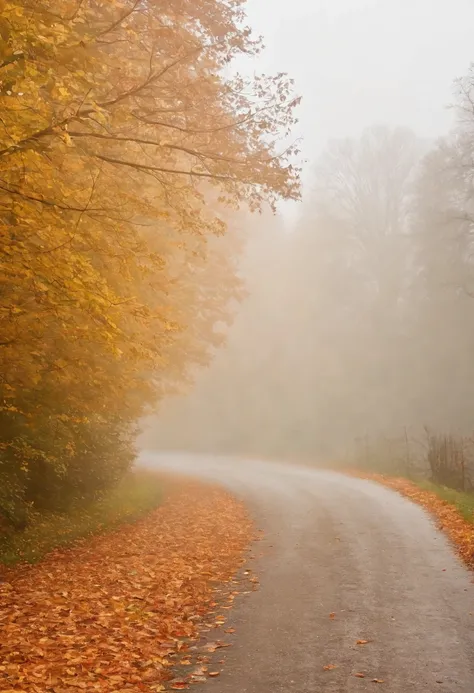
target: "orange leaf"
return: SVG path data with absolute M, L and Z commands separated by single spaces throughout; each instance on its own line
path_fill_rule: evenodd
M 337 668 L 337 665 L 332 664 L 328 664 L 328 665 L 323 666 L 323 670 L 327 671 L 332 670 Z
M 47 560 L 32 567 L 21 581 L 1 583 L 2 608 L 6 616 L 1 625 L 1 636 L 9 645 L 4 666 L 21 691 L 68 689 L 93 693 L 97 681 L 102 681 L 104 690 L 125 691 L 126 685 L 137 690 L 172 690 L 188 690 L 192 684 L 208 681 L 206 655 L 231 645 L 220 640 L 209 642 L 201 656 L 188 650 L 203 634 L 205 621 L 223 616 L 210 615 L 209 588 L 216 583 L 222 585 L 222 599 L 227 600 L 228 581 L 238 568 L 253 531 L 244 506 L 223 490 L 205 487 L 196 482 L 180 482 L 161 506 L 139 523 L 103 536 L 96 536 L 67 551 L 56 551 Z M 29 649 L 29 660 L 19 665 L 14 653 L 23 649 L 26 633 Z M 130 670 L 129 661 L 139 661 L 144 665 L 138 673 Z M 174 664 L 182 666 L 181 673 L 173 672 Z M 195 545 L 202 547 L 202 552 L 195 552 Z M 178 634 L 186 632 L 186 642 Z M 188 579 L 190 568 L 195 579 Z M 64 653 L 58 662 L 57 651 Z M 16 577 L 16 569 L 12 569 L 11 576 Z
M 365 678 L 365 674 L 358 672 L 359 673 L 355 673 L 354 676 L 358 678 Z

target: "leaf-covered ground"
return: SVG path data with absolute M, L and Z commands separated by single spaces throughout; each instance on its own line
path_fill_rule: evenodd
M 188 687 L 192 671 L 201 682 L 220 673 L 205 667 L 206 657 L 200 656 L 198 671 L 194 668 L 196 657 L 192 658 L 193 643 L 205 629 L 209 632 L 207 648 L 210 652 L 227 644 L 223 642 L 226 617 L 215 611 L 219 594 L 229 608 L 235 595 L 233 577 L 242 564 L 244 552 L 253 536 L 252 525 L 242 504 L 223 490 L 194 483 L 174 488 L 165 503 L 141 521 L 67 551 L 53 553 L 36 566 L 11 570 L 0 585 L 0 691 L 38 693 L 76 693 L 80 690 L 105 693 L 135 693 L 163 691 L 167 686 L 177 689 Z M 175 664 L 185 673 L 176 680 Z
M 421 488 L 409 480 L 402 478 L 387 477 L 383 475 L 371 473 L 357 474 L 355 475 L 370 479 L 391 488 L 427 509 L 435 518 L 439 528 L 447 534 L 462 559 L 470 568 L 474 570 L 474 519 L 470 522 L 463 517 L 458 509 L 452 504 L 440 497 L 434 492 Z

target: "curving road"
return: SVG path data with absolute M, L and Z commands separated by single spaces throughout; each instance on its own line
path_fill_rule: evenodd
M 239 600 L 230 617 L 236 630 L 234 647 L 226 651 L 226 664 L 220 677 L 212 682 L 212 693 L 359 693 L 379 689 L 385 693 L 474 693 L 474 586 L 471 575 L 460 563 L 448 543 L 422 509 L 393 492 L 374 483 L 328 472 L 264 462 L 142 453 L 142 463 L 216 481 L 244 498 L 266 536 L 256 547 L 257 560 L 252 565 L 260 579 L 261 590 Z M 336 665 L 335 669 L 323 670 L 326 665 Z M 357 640 L 371 641 L 357 646 Z

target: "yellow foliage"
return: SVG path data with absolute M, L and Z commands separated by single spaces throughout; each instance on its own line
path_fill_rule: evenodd
M 64 477 L 72 467 L 65 457 L 80 460 L 106 456 L 105 444 L 112 460 L 128 440 L 130 428 L 147 407 L 186 379 L 194 365 L 207 363 L 210 348 L 219 344 L 214 323 L 225 320 L 226 304 L 239 290 L 229 259 L 216 248 L 215 238 L 226 230 L 222 207 L 246 202 L 252 210 L 298 194 L 298 170 L 290 163 L 296 151 L 293 145 L 278 154 L 278 138 L 287 136 L 294 122 L 292 84 L 284 75 L 247 80 L 227 77 L 225 68 L 238 53 L 258 53 L 259 47 L 243 24 L 242 2 L 232 0 L 2 0 L 0 22 L 0 388 L 4 402 L 0 423 L 3 467 L 16 470 L 27 461 L 26 482 L 33 499 L 48 467 Z

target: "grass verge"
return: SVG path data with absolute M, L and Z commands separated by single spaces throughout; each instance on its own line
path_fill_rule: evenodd
M 20 532 L 3 533 L 0 537 L 0 564 L 11 566 L 20 562 L 35 563 L 52 550 L 69 545 L 79 540 L 114 528 L 121 524 L 133 522 L 160 504 L 163 496 L 163 480 L 152 472 L 141 470 L 128 474 L 119 485 L 99 499 L 89 504 L 75 507 L 68 514 L 37 514 L 27 528 Z
M 421 480 L 414 480 L 413 483 L 421 489 L 435 494 L 440 498 L 456 508 L 464 519 L 474 525 L 474 494 L 459 491 L 427 481 Z

